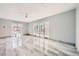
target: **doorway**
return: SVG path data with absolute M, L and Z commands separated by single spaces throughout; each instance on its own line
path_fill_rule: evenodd
M 22 46 L 22 24 L 14 23 L 12 25 L 12 30 L 11 37 L 12 35 L 11 44 L 12 42 L 11 46 L 12 48 L 16 48 Z

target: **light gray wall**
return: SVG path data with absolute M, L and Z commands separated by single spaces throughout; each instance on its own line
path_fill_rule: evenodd
M 29 27 L 28 23 L 22 23 L 23 25 L 23 34 L 27 34 L 29 29 Z
M 75 15 L 75 10 L 73 10 L 63 13 L 53 16 L 53 17 L 50 21 L 50 37 L 54 39 L 66 42 L 71 43 L 75 43 L 75 18 L 76 20 Z
M 49 30 L 50 28 L 49 33 L 49 37 L 55 40 L 58 40 L 70 43 L 75 43 L 75 8 L 74 10 L 70 10 L 70 11 L 59 14 L 52 16 L 42 19 L 40 19 L 40 20 L 29 23 L 29 33 L 33 34 L 33 24 L 38 23 L 45 22 L 43 21 L 48 21 L 50 23 L 49 26 Z
M 79 52 L 79 4 L 78 7 L 76 9 L 76 47 L 78 50 Z
M 0 37 L 7 36 L 11 36 L 11 31 L 12 33 L 11 29 L 11 25 L 15 23 L 18 23 L 23 25 L 23 34 L 29 33 L 28 32 L 28 23 L 22 22 L 11 21 L 2 19 L 0 19 Z M 3 26 L 5 26 L 5 29 L 3 29 Z
M 0 19 L 0 37 L 6 36 L 10 36 L 11 26 L 11 22 L 10 22 Z M 5 26 L 5 28 L 2 27 Z

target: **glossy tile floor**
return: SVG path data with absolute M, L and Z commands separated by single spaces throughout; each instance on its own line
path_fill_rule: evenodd
M 16 38 L 14 41 L 14 37 L 2 38 L 0 40 L 0 56 L 78 56 L 79 54 L 79 53 L 75 48 L 73 45 L 69 45 L 69 44 L 62 43 L 52 40 L 41 38 L 36 37 L 32 36 L 23 36 L 19 38 Z

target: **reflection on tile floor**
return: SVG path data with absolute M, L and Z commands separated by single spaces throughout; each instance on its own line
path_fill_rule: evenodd
M 19 45 L 18 41 L 16 41 L 17 43 L 16 44 L 14 43 L 16 47 L 14 49 L 12 39 L 14 37 L 5 38 L 1 38 L 0 41 L 0 56 L 78 56 L 79 54 L 79 53 L 75 48 L 73 45 L 66 44 L 55 41 L 42 38 L 40 38 L 32 36 L 25 36 L 21 37 L 22 39 L 20 43 L 21 44 L 23 45 Z

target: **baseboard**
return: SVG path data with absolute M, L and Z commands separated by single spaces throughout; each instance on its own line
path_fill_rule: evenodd
M 51 39 L 50 37 L 50 41 L 51 40 L 59 42 L 70 45 L 75 46 L 75 44 L 73 43 L 66 42 L 59 40 Z
M 7 38 L 12 36 L 3 36 L 1 37 L 0 38 L 1 39 Z
M 73 43 L 65 42 L 60 40 L 56 40 L 48 37 L 43 37 L 35 35 L 33 35 L 29 34 L 28 36 L 33 36 L 43 38 L 50 40 L 59 42 L 70 45 L 75 46 L 75 44 Z

